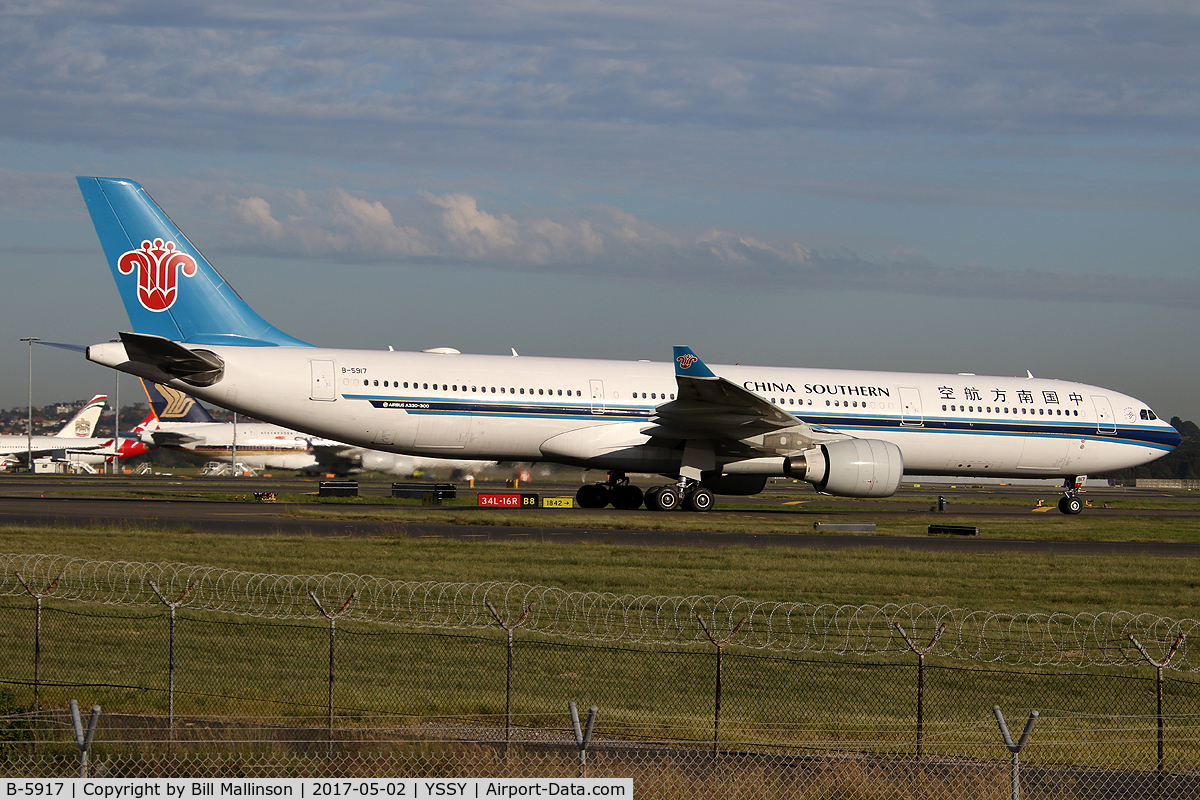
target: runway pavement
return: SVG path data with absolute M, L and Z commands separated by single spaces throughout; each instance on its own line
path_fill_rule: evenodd
M 305 518 L 288 515 L 289 504 L 180 499 L 50 496 L 5 482 L 0 489 L 18 489 L 19 493 L 0 495 L 0 524 L 28 526 L 105 526 L 120 525 L 232 535 L 266 535 L 344 537 L 398 536 L 468 540 L 531 541 L 550 543 L 594 542 L 647 546 L 678 545 L 708 547 L 807 547 L 830 550 L 875 547 L 949 553 L 1052 552 L 1065 555 L 1136 555 L 1182 557 L 1200 556 L 1200 544 L 1178 543 L 1014 540 L 980 537 L 903 536 L 814 532 L 772 534 L 699 532 L 686 530 L 689 515 L 678 511 L 679 531 L 589 530 L 554 526 L 554 520 L 576 512 L 549 510 L 512 510 L 513 515 L 539 514 L 548 524 L 537 527 Z M 871 521 L 929 510 L 926 504 L 917 503 L 915 509 L 888 507 L 913 505 L 900 498 L 893 504 L 873 504 L 862 509 L 814 514 L 810 518 Z M 969 512 L 974 516 L 1011 515 L 1011 507 L 976 507 Z M 1030 508 L 1015 507 L 1018 513 L 1029 514 Z M 627 513 L 609 510 L 615 519 Z M 1196 516 L 1196 512 L 1183 508 L 1178 512 Z M 1163 516 L 1164 510 L 1154 509 L 1151 513 Z M 803 510 L 788 512 L 807 516 Z

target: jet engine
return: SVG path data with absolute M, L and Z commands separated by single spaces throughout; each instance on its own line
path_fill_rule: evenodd
M 854 497 L 887 497 L 895 493 L 903 473 L 903 455 L 895 444 L 881 440 L 861 439 L 848 439 L 828 443 L 785 460 L 785 475 L 811 482 L 820 491 L 832 495 Z
M 743 479 L 752 476 L 784 476 L 812 483 L 819 491 L 833 495 L 855 497 L 886 497 L 895 493 L 903 473 L 903 457 L 899 448 L 890 442 L 866 439 L 846 439 L 823 444 L 792 457 L 766 457 L 742 460 L 725 464 L 721 467 L 722 475 L 721 480 Z

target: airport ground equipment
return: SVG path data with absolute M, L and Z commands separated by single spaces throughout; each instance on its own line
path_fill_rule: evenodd
M 391 498 L 417 499 L 434 503 L 439 503 L 444 500 L 452 500 L 457 498 L 457 487 L 454 483 L 397 482 L 392 482 L 391 487 Z
M 319 482 L 318 491 L 318 495 L 322 497 L 356 497 L 359 493 L 359 486 L 357 481 L 349 480 L 328 480 Z

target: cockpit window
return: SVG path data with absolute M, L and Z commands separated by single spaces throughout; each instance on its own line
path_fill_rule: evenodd
M 1142 409 L 1140 412 L 1140 418 L 1143 420 L 1156 420 L 1157 418 L 1155 414 L 1152 410 L 1146 409 Z

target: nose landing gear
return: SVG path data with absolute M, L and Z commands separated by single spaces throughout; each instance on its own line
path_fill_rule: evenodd
M 1081 513 L 1084 507 L 1084 502 L 1078 495 L 1079 490 L 1087 476 L 1076 476 L 1072 478 L 1065 479 L 1063 484 L 1064 496 L 1058 501 L 1058 508 L 1062 514 L 1073 515 Z

